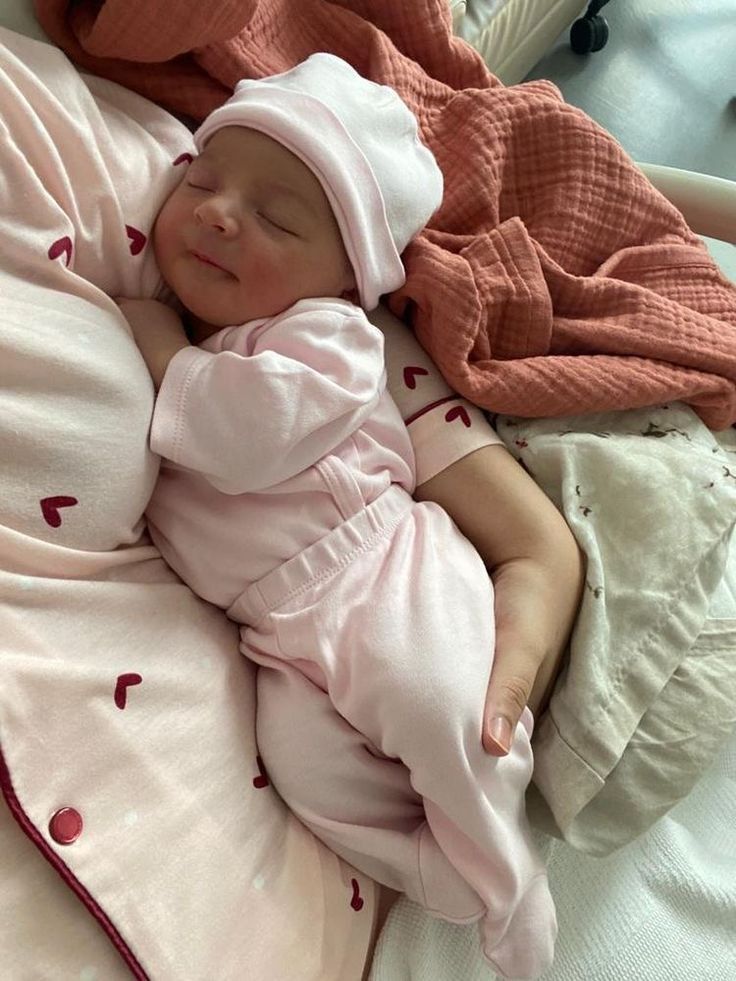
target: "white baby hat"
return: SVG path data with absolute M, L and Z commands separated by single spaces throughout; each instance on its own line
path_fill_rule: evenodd
M 199 151 L 216 130 L 237 124 L 260 131 L 281 143 L 310 167 L 320 181 L 333 210 L 355 275 L 362 304 L 368 311 L 376 306 L 381 295 L 401 287 L 406 278 L 400 256 L 411 239 L 422 229 L 442 201 L 443 177 L 431 151 L 419 139 L 417 119 L 393 89 L 367 80 L 342 59 L 327 53 L 316 53 L 288 72 L 258 80 L 240 80 L 231 98 L 207 117 L 193 136 Z

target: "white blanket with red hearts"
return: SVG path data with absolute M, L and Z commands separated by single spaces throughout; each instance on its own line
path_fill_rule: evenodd
M 156 296 L 161 287 L 148 240 L 154 216 L 178 178 L 192 144 L 189 132 L 170 115 L 112 83 L 81 77 L 59 50 L 0 28 L 0 458 L 3 462 L 0 503 L 0 910 L 1 974 L 7 978 L 292 978 L 339 981 L 361 976 L 372 926 L 375 886 L 331 854 L 286 810 L 263 771 L 255 744 L 255 689 L 252 669 L 239 653 L 237 628 L 178 581 L 145 536 L 142 516 L 157 475 L 158 461 L 147 446 L 154 392 L 145 364 L 111 295 Z

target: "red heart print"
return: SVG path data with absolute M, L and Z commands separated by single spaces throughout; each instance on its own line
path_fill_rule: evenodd
M 55 241 L 50 247 L 47 254 L 49 259 L 54 260 L 64 253 L 66 256 L 65 264 L 68 268 L 71 260 L 73 248 L 73 243 L 69 236 L 65 236 Z
M 193 156 L 190 153 L 184 152 L 177 157 L 173 163 L 173 167 L 185 162 L 189 163 L 193 160 Z
M 403 377 L 405 386 L 413 391 L 416 387 L 416 376 L 427 376 L 429 373 L 427 369 L 416 366 L 405 366 L 403 370 Z
M 468 429 L 471 425 L 471 420 L 464 406 L 457 405 L 452 408 L 446 413 L 445 418 L 446 422 L 451 422 L 458 418 L 462 420 L 464 426 Z
M 256 760 L 260 775 L 253 779 L 253 786 L 257 789 L 261 789 L 267 787 L 269 784 L 269 779 L 260 756 L 256 756 Z
M 114 698 L 115 704 L 119 709 L 124 710 L 126 706 L 127 698 L 127 691 L 128 687 L 141 684 L 142 680 L 142 676 L 137 673 L 126 673 L 118 676 L 115 689 Z
M 75 497 L 61 495 L 41 499 L 40 505 L 43 516 L 47 524 L 54 528 L 58 528 L 62 523 L 62 519 L 58 509 L 78 505 L 78 501 Z
M 360 911 L 364 905 L 364 901 L 359 892 L 359 883 L 355 878 L 351 878 L 351 883 L 352 889 L 351 908 L 356 911 Z
M 132 226 L 125 224 L 126 232 L 130 242 L 129 246 L 131 255 L 136 256 L 142 251 L 146 244 L 147 238 L 142 232 Z

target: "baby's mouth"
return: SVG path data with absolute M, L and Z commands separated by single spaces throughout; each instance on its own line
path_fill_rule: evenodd
M 228 271 L 209 256 L 196 250 L 190 250 L 190 254 L 201 263 L 208 265 L 226 272 Z

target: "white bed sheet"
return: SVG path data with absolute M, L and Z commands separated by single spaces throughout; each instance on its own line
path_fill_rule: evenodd
M 736 732 L 692 793 L 644 836 L 607 858 L 596 859 L 574 851 L 563 842 L 547 840 L 550 882 L 557 905 L 560 929 L 554 968 L 544 976 L 546 981 L 732 981 L 736 976 Z M 475 927 L 460 927 L 434 920 L 404 898 L 393 908 L 377 945 L 370 981 L 487 981 L 494 976 L 480 959 Z

